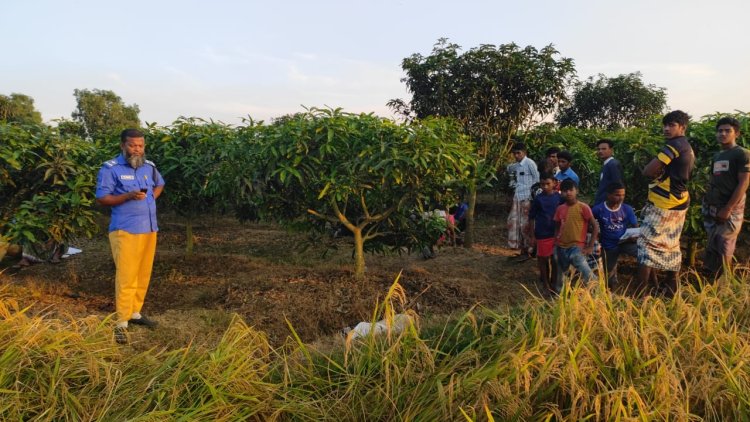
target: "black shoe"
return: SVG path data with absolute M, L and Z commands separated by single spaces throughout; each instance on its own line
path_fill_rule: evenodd
M 124 327 L 115 327 L 114 332 L 114 337 L 115 341 L 119 344 L 128 344 L 127 329 Z
M 141 314 L 141 318 L 135 319 L 131 319 L 127 322 L 130 324 L 141 325 L 151 329 L 154 329 L 157 325 L 158 324 L 154 321 L 149 319 L 145 316 Z

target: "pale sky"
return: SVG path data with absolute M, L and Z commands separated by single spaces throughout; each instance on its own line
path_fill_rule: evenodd
M 245 116 L 264 120 L 302 110 L 302 106 L 339 107 L 352 112 L 371 112 L 388 117 L 393 115 L 385 104 L 391 98 L 409 98 L 402 79 L 401 60 L 416 52 L 427 56 L 440 36 L 467 49 L 484 44 L 554 45 L 562 56 L 574 59 L 579 79 L 602 73 L 610 77 L 641 70 L 644 81 L 667 89 L 669 108 L 684 110 L 696 117 L 715 112 L 750 111 L 750 57 L 745 50 L 750 39 L 750 0 L 663 0 L 477 1 L 257 1 L 131 0 L 127 2 L 93 1 L 1 0 L 0 35 L 4 41 L 0 61 L 0 94 L 21 93 L 32 96 L 45 121 L 69 116 L 75 107 L 73 89 L 108 89 L 120 95 L 126 104 L 139 104 L 141 121 L 168 124 L 180 116 L 196 116 L 236 124 Z

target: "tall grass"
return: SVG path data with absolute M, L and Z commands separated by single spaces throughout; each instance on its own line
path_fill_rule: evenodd
M 293 333 L 285 347 L 271 348 L 263 335 L 236 318 L 217 347 L 208 351 L 197 347 L 132 354 L 112 343 L 110 322 L 92 319 L 71 323 L 29 317 L 6 296 L 0 302 L 0 420 L 326 420 L 349 421 L 372 420 L 746 420 L 750 418 L 750 284 L 750 275 L 743 271 L 719 283 L 684 287 L 673 300 L 650 297 L 639 300 L 613 295 L 598 286 L 565 290 L 556 301 L 531 300 L 523 306 L 501 311 L 475 309 L 439 325 L 409 325 L 408 329 L 346 342 L 338 351 L 323 353 L 303 344 Z M 372 319 L 392 319 L 406 297 L 396 282 L 383 302 L 376 306 Z M 693 274 L 688 281 L 701 281 Z

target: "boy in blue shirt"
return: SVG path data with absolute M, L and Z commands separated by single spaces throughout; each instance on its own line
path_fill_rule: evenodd
M 592 210 L 594 217 L 599 222 L 600 232 L 600 242 L 602 246 L 609 288 L 613 288 L 617 282 L 617 263 L 620 253 L 635 257 L 637 256 L 637 250 L 636 237 L 621 240 L 628 227 L 638 227 L 638 223 L 632 207 L 624 203 L 625 187 L 620 181 L 608 185 L 606 190 L 607 194 L 605 202 L 595 205 Z
M 529 213 L 530 224 L 536 246 L 538 266 L 540 275 L 539 279 L 546 293 L 553 292 L 553 284 L 556 279 L 556 266 L 553 258 L 555 242 L 555 223 L 553 219 L 556 210 L 561 201 L 561 195 L 555 190 L 556 184 L 554 176 L 550 173 L 543 173 L 540 178 L 541 193 L 533 199 Z
M 559 167 L 559 171 L 554 177 L 560 182 L 569 179 L 574 181 L 577 188 L 580 184 L 580 180 L 579 177 L 570 167 L 573 160 L 572 154 L 568 151 L 563 151 L 557 154 L 557 162 Z

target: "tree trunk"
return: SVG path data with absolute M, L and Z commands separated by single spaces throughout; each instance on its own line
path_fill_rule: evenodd
M 477 192 L 476 183 L 472 183 L 469 187 L 468 196 L 468 209 L 466 215 L 466 231 L 464 234 L 464 248 L 472 248 L 474 241 L 474 219 L 476 202 L 477 196 Z
M 364 247 L 363 246 L 364 241 L 361 229 L 357 229 L 353 231 L 354 238 L 355 254 L 355 273 L 354 275 L 356 280 L 360 281 L 364 279 L 365 269 Z
M 193 226 L 192 221 L 188 220 L 186 226 L 186 255 L 190 256 L 193 252 L 194 242 L 193 230 Z

